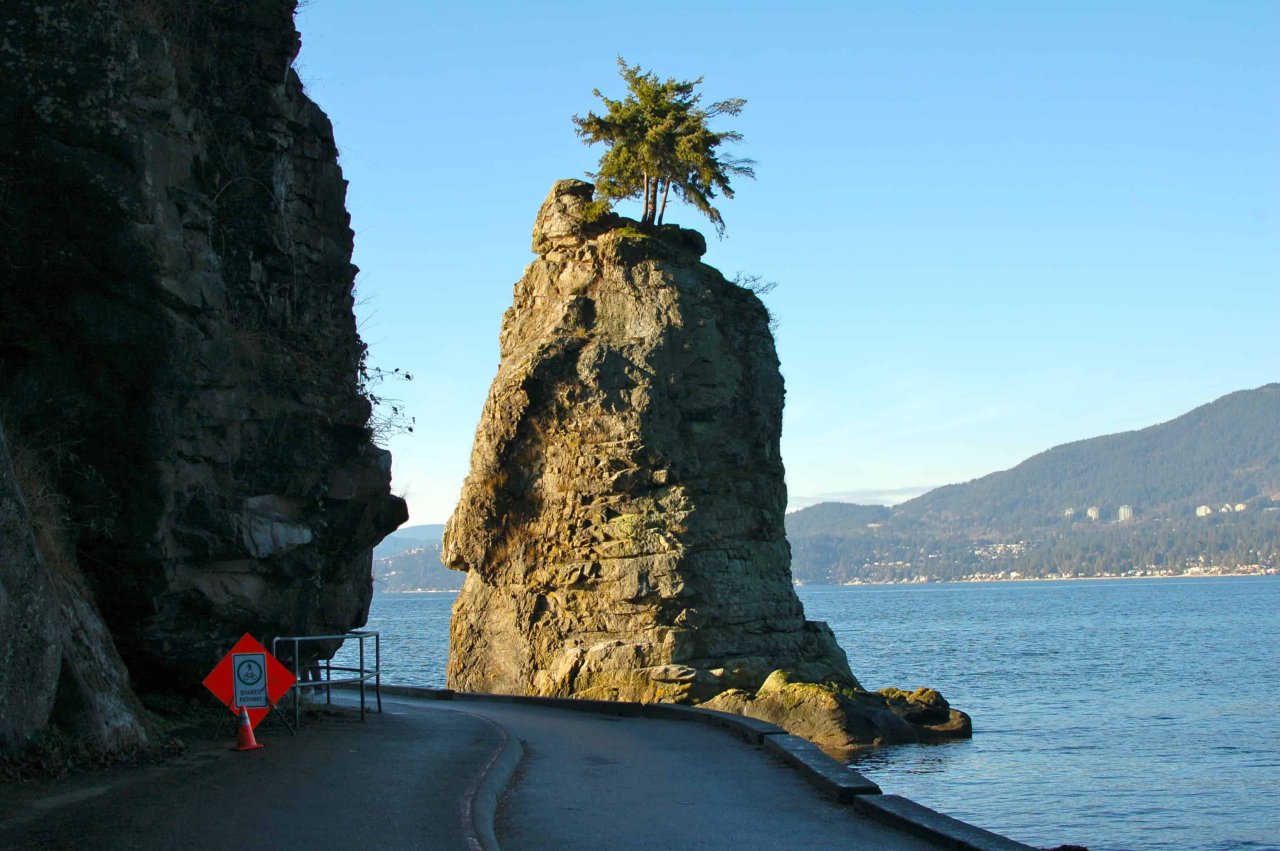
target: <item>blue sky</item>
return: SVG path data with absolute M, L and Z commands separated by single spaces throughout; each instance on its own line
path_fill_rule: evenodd
M 361 329 L 378 365 L 412 371 L 415 381 L 382 389 L 408 403 L 417 430 L 393 441 L 395 489 L 409 499 L 412 523 L 442 522 L 452 510 L 467 468 L 472 437 L 496 364 L 499 320 L 527 263 L 532 218 L 553 181 L 590 171 L 600 154 L 577 141 L 570 117 L 594 107 L 593 87 L 619 96 L 616 55 L 668 77 L 703 77 L 705 98 L 746 97 L 745 113 L 727 124 L 747 136 L 732 152 L 756 159 L 758 177 L 721 206 L 729 230 L 704 259 L 729 275 L 742 270 L 779 283 L 765 301 L 779 319 L 777 341 L 788 393 L 782 449 L 793 507 L 824 498 L 894 502 L 933 486 L 1001 470 L 1055 444 L 1162 422 L 1226 393 L 1280 378 L 1280 2 L 1150 2 L 538 3 L 312 0 L 298 14 L 304 47 L 296 65 L 308 90 L 334 121 L 355 232 Z M 694 211 L 678 207 L 667 219 L 712 233 Z

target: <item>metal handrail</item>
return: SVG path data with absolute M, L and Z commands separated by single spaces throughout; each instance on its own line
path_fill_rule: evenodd
M 380 632 L 358 630 L 339 634 L 299 636 L 279 636 L 272 640 L 272 656 L 279 656 L 277 649 L 281 642 L 292 643 L 292 662 L 295 681 L 290 690 L 293 695 L 295 726 L 299 723 L 301 690 L 307 688 L 325 688 L 326 705 L 332 703 L 330 685 L 359 682 L 361 719 L 365 719 L 366 705 L 366 681 L 373 680 L 378 712 L 382 712 L 380 685 Z M 317 661 L 317 672 L 323 671 L 323 679 L 303 681 L 300 668 L 300 646 L 305 642 L 343 640 L 356 639 L 359 643 L 359 667 L 331 665 L 331 659 L 324 659 L 322 669 Z M 366 667 L 365 641 L 370 638 L 374 640 L 374 663 L 372 668 Z M 354 674 L 349 677 L 333 678 L 333 671 Z

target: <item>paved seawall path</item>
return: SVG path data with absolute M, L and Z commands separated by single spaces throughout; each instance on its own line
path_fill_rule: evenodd
M 0 787 L 0 848 L 248 848 L 525 849 L 809 849 L 1026 849 L 1022 845 L 947 818 L 894 796 L 877 794 L 874 785 L 788 735 L 767 732 L 769 725 L 673 707 L 649 708 L 657 717 L 641 717 L 638 706 L 518 699 L 457 696 L 421 689 L 384 689 L 382 714 L 328 712 L 305 722 L 295 737 L 272 723 L 259 728 L 265 749 L 244 753 L 227 750 L 235 730 L 227 724 L 221 742 L 196 742 L 184 757 L 159 766 L 90 773 L 44 787 Z M 354 697 L 335 691 L 334 702 L 351 707 Z

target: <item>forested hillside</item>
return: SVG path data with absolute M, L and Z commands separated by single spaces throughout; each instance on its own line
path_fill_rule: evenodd
M 1280 541 L 1280 451 L 1280 384 L 1234 393 L 1173 420 L 1146 429 L 1066 444 L 1039 454 L 1013 468 L 966 483 L 939 488 L 894 508 L 823 504 L 788 515 L 794 577 L 805 582 L 900 581 L 921 577 L 952 578 L 1005 571 L 1029 576 L 1113 573 L 1177 573 L 1211 567 L 1276 566 Z
M 1118 506 L 1129 505 L 1145 516 L 1194 512 L 1196 505 L 1234 503 L 1280 492 L 1280 384 L 1270 384 L 1257 389 L 1232 393 L 1168 422 L 1144 429 L 1065 444 L 1036 455 L 1011 469 L 962 484 L 941 487 L 897 507 L 895 515 L 935 524 L 987 528 L 994 531 L 1019 531 L 1056 523 L 1068 508 L 1082 514 L 1092 505 L 1114 518 Z
M 393 555 L 377 559 L 374 563 L 374 588 L 376 593 L 390 593 L 424 591 L 457 590 L 461 588 L 466 574 L 445 568 L 440 559 L 440 545 L 438 541 L 398 552 Z
M 430 524 L 404 527 L 387 537 L 374 551 L 374 589 L 376 593 L 393 593 L 432 590 L 457 590 L 461 588 L 465 574 L 445 568 L 440 559 L 443 525 Z

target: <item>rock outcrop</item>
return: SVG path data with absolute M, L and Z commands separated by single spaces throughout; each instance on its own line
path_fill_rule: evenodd
M 693 703 L 770 720 L 839 754 L 860 746 L 970 735 L 969 719 L 932 691 L 871 693 L 862 689 L 827 624 L 807 621 L 790 579 L 790 550 L 782 527 L 787 494 L 779 451 L 784 391 L 766 309 L 755 295 L 701 262 L 706 243 L 698 233 L 672 226 L 646 229 L 613 215 L 592 221 L 586 214 L 594 187 L 570 179 L 556 183 L 534 222 L 533 249 L 539 255 L 518 283 L 500 332 L 501 362 L 484 408 L 460 502 L 444 533 L 443 561 L 468 575 L 453 608 L 448 685 L 460 690 L 636 701 Z
M 702 704 L 705 708 L 745 715 L 776 724 L 817 744 L 840 759 L 868 745 L 926 742 L 972 736 L 972 724 L 968 715 L 954 708 L 934 689 L 922 688 L 910 693 L 891 688 L 873 692 L 830 684 L 796 681 L 784 670 L 772 672 L 755 694 L 733 688 Z
M 501 330 L 501 363 L 482 415 L 460 504 L 446 528 L 443 557 L 449 567 L 469 571 L 452 613 L 449 685 L 465 690 L 647 701 L 700 702 L 733 687 L 756 689 L 775 668 L 791 669 L 804 679 L 858 685 L 826 624 L 807 621 L 792 586 L 783 521 L 786 499 L 779 445 L 784 391 L 766 311 L 757 297 L 699 261 L 706 247 L 699 233 L 670 226 L 647 233 L 616 217 L 588 223 L 581 214 L 593 191 L 591 184 L 570 180 L 557 183 L 537 216 L 532 246 L 539 255 L 518 284 Z
M 364 623 L 371 594 L 370 547 L 405 518 L 404 504 L 389 493 L 389 456 L 369 441 L 369 404 L 358 385 L 364 350 L 353 317 L 352 236 L 330 123 L 305 94 L 291 65 L 299 47 L 291 0 L 191 4 L 174 0 L 73 0 L 7 5 L 0 28 L 0 309 L 0 409 L 11 443 L 42 458 L 46 484 L 60 499 L 71 561 L 137 685 L 192 688 L 242 631 L 260 636 L 341 631 Z M 8 572 L 27 594 L 40 581 L 23 567 Z M 32 705 L 55 704 L 41 684 Z

